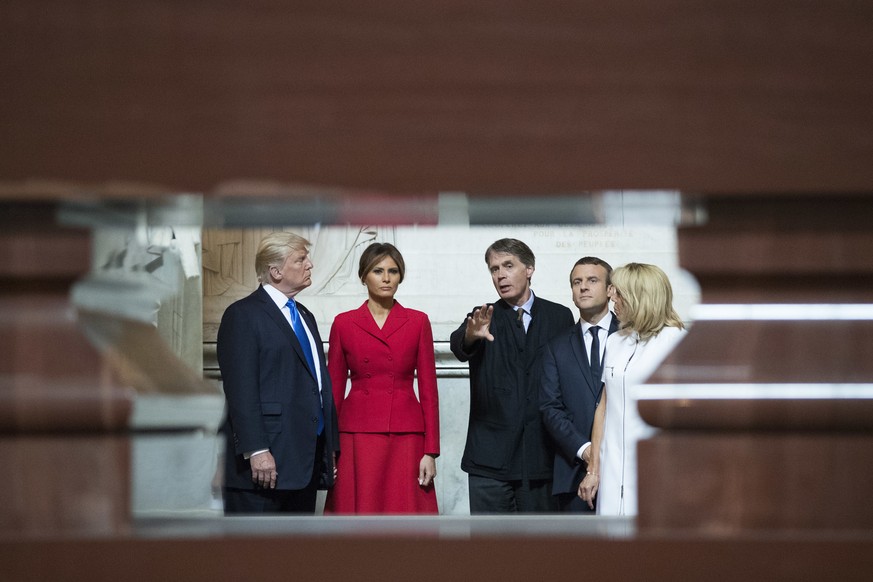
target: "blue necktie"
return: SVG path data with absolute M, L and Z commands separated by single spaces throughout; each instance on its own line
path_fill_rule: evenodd
M 308 336 L 302 322 L 297 308 L 296 303 L 293 299 L 289 299 L 286 304 L 290 312 L 292 327 L 299 341 L 308 365 L 313 375 L 317 377 L 312 351 Z M 323 408 L 319 405 L 317 429 L 317 434 L 321 436 L 324 426 Z

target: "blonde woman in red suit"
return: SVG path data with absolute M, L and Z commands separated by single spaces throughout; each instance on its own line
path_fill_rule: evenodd
M 434 482 L 439 445 L 439 411 L 432 332 L 428 317 L 422 312 L 403 307 L 393 298 L 405 274 L 405 264 L 399 251 L 391 244 L 375 243 L 366 248 L 360 259 L 359 275 L 370 296 L 360 308 L 337 315 L 330 332 L 328 364 L 339 419 L 340 443 L 336 485 L 328 494 L 324 513 L 389 514 L 438 513 Z M 416 372 L 418 377 L 418 399 L 412 387 Z M 350 376 L 351 388 L 346 397 L 346 381 Z

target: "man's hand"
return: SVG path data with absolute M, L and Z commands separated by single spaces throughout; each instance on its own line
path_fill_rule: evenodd
M 473 311 L 471 316 L 467 316 L 464 343 L 468 347 L 480 339 L 484 339 L 488 341 L 494 341 L 494 337 L 490 332 L 490 325 L 493 313 L 493 305 L 485 305 Z
M 253 455 L 250 460 L 253 482 L 263 488 L 275 489 L 277 478 L 276 464 L 273 455 L 268 451 Z

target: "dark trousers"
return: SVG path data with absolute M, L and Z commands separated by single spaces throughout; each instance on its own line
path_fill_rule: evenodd
M 578 497 L 576 492 L 570 493 L 562 493 L 555 495 L 558 507 L 561 512 L 565 512 L 595 515 L 595 509 L 589 508 L 587 502 Z
M 549 513 L 557 511 L 557 506 L 555 500 L 551 494 L 551 480 L 533 480 L 526 482 L 522 480 L 502 480 L 468 474 L 470 505 L 471 515 L 502 513 Z
M 260 514 L 273 513 L 292 513 L 313 515 L 315 513 L 317 492 L 321 474 L 323 470 L 324 438 L 319 436 L 316 450 L 315 461 L 310 482 L 304 489 L 295 490 L 269 489 L 258 488 L 254 489 L 224 488 L 224 515 Z

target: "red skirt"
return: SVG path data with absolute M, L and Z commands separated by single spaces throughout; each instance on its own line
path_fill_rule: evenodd
M 340 432 L 340 454 L 337 465 L 337 477 L 335 485 L 328 492 L 325 505 L 325 514 L 438 514 L 435 486 L 421 487 L 418 482 L 420 460 L 424 453 L 424 435 L 419 433 L 352 433 Z

